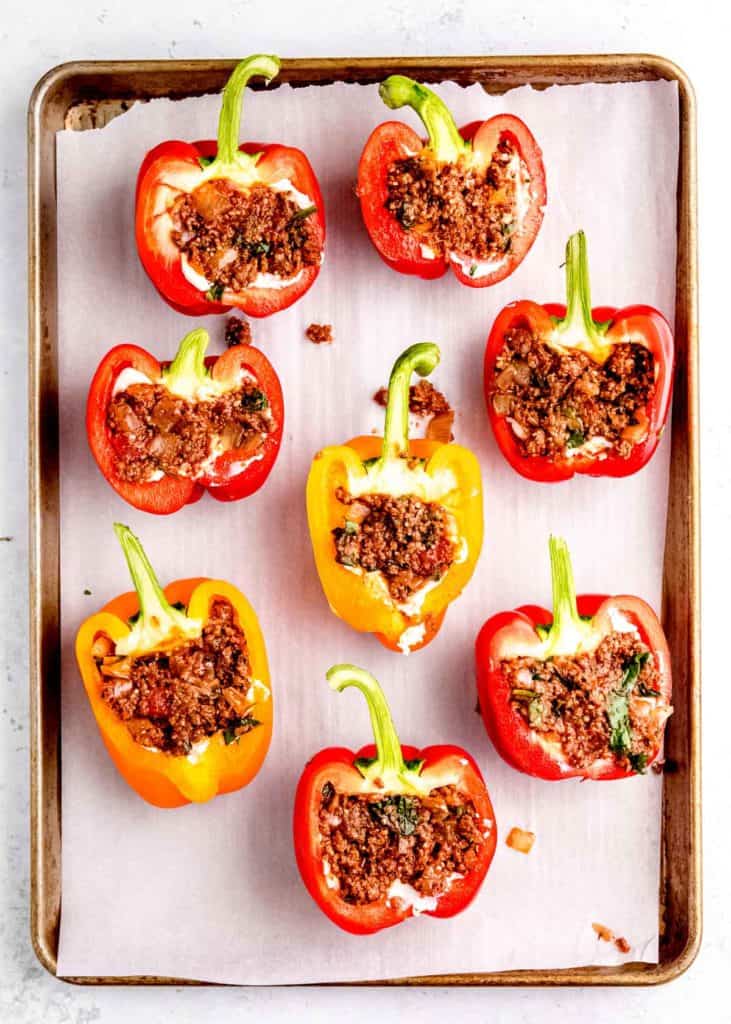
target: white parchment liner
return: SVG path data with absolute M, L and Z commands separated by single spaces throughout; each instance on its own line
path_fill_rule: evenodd
M 62 918 L 58 969 L 61 975 L 156 975 L 255 984 L 372 979 L 446 972 L 561 967 L 657 958 L 661 779 L 654 775 L 613 783 L 546 783 L 518 774 L 497 758 L 474 711 L 473 642 L 482 621 L 497 610 L 549 598 L 548 533 L 565 534 L 571 545 L 579 591 L 632 592 L 659 606 L 670 440 L 664 440 L 649 468 L 627 480 L 578 479 L 554 487 L 525 482 L 504 463 L 489 432 L 480 385 L 484 342 L 498 309 L 515 298 L 562 301 L 564 242 L 580 226 L 587 232 L 595 304 L 651 303 L 671 317 L 674 307 L 678 106 L 674 82 L 516 89 L 499 98 L 446 83 L 440 90 L 461 124 L 507 110 L 526 119 L 544 150 L 550 200 L 538 240 L 517 273 L 491 289 L 469 290 L 448 276 L 434 283 L 403 277 L 382 265 L 365 234 L 353 190 L 359 153 L 371 129 L 390 116 L 373 87 L 337 85 L 294 90 L 286 86 L 246 97 L 242 138 L 293 144 L 307 150 L 325 195 L 328 235 L 325 267 L 312 291 L 289 311 L 254 325 L 254 338 L 276 365 L 284 388 L 287 424 L 279 462 L 263 491 L 230 507 L 208 500 L 160 520 L 128 508 L 99 475 L 84 440 L 84 406 L 90 378 L 104 352 L 121 341 L 135 342 L 166 359 L 195 322 L 211 328 L 213 352 L 221 350 L 224 319 L 194 321 L 176 314 L 160 300 L 137 262 L 133 230 L 135 174 L 146 151 L 164 138 L 199 139 L 213 136 L 220 102 L 214 97 L 139 105 L 101 131 L 58 134 L 61 478 L 62 677 Z M 260 775 L 246 791 L 167 813 L 147 806 L 124 784 L 104 751 L 76 669 L 72 642 L 80 621 L 130 584 L 110 525 L 118 519 L 138 531 L 163 582 L 195 574 L 228 578 L 243 589 L 258 612 L 270 655 L 275 701 L 273 745 Z M 458 410 L 455 433 L 482 461 L 486 507 L 486 542 L 476 575 L 429 648 L 406 659 L 386 651 L 374 639 L 352 632 L 329 612 L 314 571 L 304 509 L 304 483 L 314 451 L 380 425 L 382 412 L 371 400 L 400 350 L 418 340 L 438 341 L 443 362 L 433 377 Z M 446 922 L 422 917 L 368 939 L 345 935 L 318 911 L 300 882 L 293 855 L 290 825 L 294 787 L 306 759 L 326 744 L 360 745 L 370 739 L 366 708 L 358 694 L 330 694 L 323 673 L 337 661 L 352 661 L 373 671 L 384 685 L 403 741 L 421 746 L 441 741 L 460 743 L 474 753 L 489 783 L 500 834 L 496 858 L 480 895 L 467 912 Z M 596 939 L 590 922 L 604 922 L 633 945 L 629 958 Z M 503 844 L 513 824 L 538 835 L 531 856 L 521 856 Z M 333 323 L 336 343 L 318 348 L 303 338 L 311 321 Z

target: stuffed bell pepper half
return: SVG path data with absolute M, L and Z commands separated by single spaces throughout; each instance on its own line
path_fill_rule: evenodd
M 668 415 L 673 379 L 674 344 L 671 329 L 660 311 L 640 304 L 619 309 L 604 307 L 592 309 L 585 235 L 581 230 L 569 238 L 566 250 L 567 305 L 541 305 L 529 300 L 511 303 L 497 316 L 487 343 L 484 368 L 485 395 L 490 422 L 502 454 L 519 473 L 534 481 L 554 482 L 568 479 L 576 473 L 594 476 L 623 477 L 637 472 L 649 461 L 659 442 Z
M 167 515 L 200 498 L 205 490 L 221 502 L 245 498 L 262 486 L 273 466 L 280 447 L 284 417 L 282 390 L 277 374 L 264 353 L 250 345 L 235 345 L 218 357 L 205 357 L 209 334 L 199 328 L 185 336 L 172 363 L 162 364 L 145 350 L 129 343 L 117 346 L 105 355 L 92 381 L 87 402 L 86 426 L 90 448 L 103 475 L 122 498 L 137 509 Z
M 136 591 L 121 595 L 83 623 L 76 638 L 76 656 L 86 692 L 104 743 L 121 776 L 144 800 L 158 807 L 173 808 L 245 787 L 257 774 L 266 756 L 272 732 L 272 699 L 265 645 L 256 615 L 243 594 L 229 582 L 209 579 L 180 579 L 162 590 L 140 543 L 127 527 L 116 523 L 115 527 Z
M 337 665 L 326 674 L 331 687 L 339 692 L 352 685 L 362 692 L 368 704 L 375 743 L 355 752 L 341 747 L 325 748 L 308 762 L 297 786 L 294 814 L 294 840 L 297 863 L 306 888 L 321 910 L 341 928 L 355 934 L 373 933 L 421 913 L 442 918 L 454 916 L 470 904 L 483 882 L 495 853 L 497 830 L 491 801 L 478 766 L 466 751 L 456 746 L 434 746 L 421 750 L 400 744 L 384 694 L 372 674 L 351 665 Z
M 671 655 L 660 623 L 652 608 L 637 596 L 576 595 L 569 553 L 564 540 L 550 538 L 553 611 L 530 605 L 495 615 L 484 624 L 476 643 L 476 662 L 479 704 L 486 729 L 497 751 L 507 763 L 525 773 L 550 781 L 572 778 L 611 780 L 644 773 L 661 752 L 665 725 L 672 712 Z
M 145 270 L 162 297 L 175 309 L 190 316 L 220 313 L 236 306 L 250 316 L 263 317 L 289 307 L 309 289 L 318 275 L 324 254 L 325 228 L 323 202 L 316 176 L 304 152 L 282 144 L 249 142 L 239 144 L 238 137 L 244 91 L 251 77 L 259 76 L 269 83 L 279 72 L 280 62 L 275 56 L 254 55 L 241 62 L 232 73 L 223 93 L 217 140 L 194 142 L 164 141 L 146 155 L 138 175 L 136 203 L 136 234 L 138 253 Z
M 456 444 L 423 439 L 409 440 L 409 387 L 412 374 L 429 375 L 439 361 L 439 348 L 433 343 L 411 345 L 397 360 L 390 376 L 383 437 L 362 436 L 319 452 L 314 458 L 307 483 L 307 511 L 316 566 L 327 599 L 333 612 L 358 631 L 374 633 L 386 647 L 405 653 L 423 647 L 435 637 L 449 604 L 459 595 L 473 573 L 482 545 L 483 519 L 480 467 L 471 451 Z
M 402 75 L 392 75 L 380 85 L 380 96 L 391 110 L 409 105 L 421 119 L 429 137 L 424 141 L 405 123 L 392 121 L 381 124 L 371 134 L 361 156 L 358 174 L 358 190 L 363 218 L 373 244 L 384 261 L 396 271 L 426 278 L 441 277 L 450 267 L 461 284 L 480 288 L 499 282 L 511 274 L 526 256 L 541 226 L 546 199 L 545 174 L 540 150 L 528 127 L 516 116 L 503 114 L 458 129 L 447 106 L 432 90 Z

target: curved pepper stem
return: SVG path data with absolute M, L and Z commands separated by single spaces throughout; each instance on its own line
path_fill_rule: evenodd
M 420 117 L 428 133 L 429 145 L 439 162 L 450 163 L 456 162 L 460 157 L 470 151 L 471 147 L 461 136 L 449 108 L 432 90 L 408 77 L 401 75 L 392 75 L 379 85 L 379 94 L 384 103 L 392 110 L 409 105 Z
M 592 313 L 590 280 L 586 239 L 584 232 L 580 230 L 571 236 L 567 242 L 565 258 L 566 284 L 566 313 L 564 318 L 555 318 L 557 339 L 561 345 L 582 351 L 600 362 L 605 361 L 609 353 L 611 346 L 606 345 L 605 336 L 611 321 L 601 323 L 593 320 Z
M 440 360 L 440 350 L 436 344 L 428 342 L 413 344 L 399 356 L 393 367 L 389 381 L 382 452 L 380 465 L 393 458 L 407 455 L 409 450 L 409 398 L 411 375 L 417 373 L 423 377 L 428 376 L 438 364 Z
M 268 84 L 278 73 L 280 68 L 280 60 L 274 55 L 252 55 L 239 63 L 232 73 L 224 89 L 218 129 L 218 143 L 217 156 L 214 162 L 216 166 L 230 166 L 237 163 L 247 165 L 256 162 L 257 156 L 242 153 L 239 148 L 239 137 L 244 91 L 250 79 L 256 76 L 263 76 Z
M 138 598 L 140 612 L 128 635 L 119 640 L 116 645 L 116 653 L 122 655 L 144 653 L 168 641 L 181 640 L 200 636 L 202 624 L 199 620 L 190 619 L 168 602 L 151 565 L 139 540 L 126 525 L 115 523 L 114 530 L 122 548 Z
M 339 664 L 330 668 L 326 675 L 330 688 L 340 693 L 348 687 L 353 686 L 360 690 L 367 702 L 378 756 L 372 761 L 358 760 L 355 765 L 366 780 L 385 790 L 422 794 L 429 793 L 429 788 L 419 777 L 423 762 L 409 763 L 404 762 L 401 746 L 385 696 L 378 682 L 372 674 L 351 664 Z
M 551 536 L 549 540 L 549 549 L 551 565 L 553 616 L 553 622 L 548 631 L 546 648 L 543 654 L 546 658 L 557 655 L 570 655 L 578 653 L 593 634 L 592 624 L 581 618 L 578 612 L 574 580 L 569 550 L 565 540 Z

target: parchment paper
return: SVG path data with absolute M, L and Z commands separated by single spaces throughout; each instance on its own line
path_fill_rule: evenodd
M 493 319 L 505 302 L 524 297 L 560 302 L 564 294 L 563 251 L 567 236 L 581 226 L 587 231 L 595 304 L 651 303 L 673 317 L 678 119 L 675 83 L 517 89 L 499 98 L 446 83 L 440 90 L 461 124 L 507 110 L 525 118 L 544 149 L 549 198 L 545 221 L 532 251 L 517 272 L 493 289 L 469 290 L 448 276 L 434 283 L 403 277 L 384 266 L 366 238 L 353 190 L 359 153 L 372 127 L 389 117 L 374 88 L 340 85 L 296 90 L 285 86 L 247 97 L 242 138 L 291 143 L 306 150 L 320 178 L 329 222 L 326 261 L 316 286 L 293 309 L 254 325 L 254 339 L 272 359 L 284 384 L 287 423 L 280 459 L 263 491 L 230 507 L 207 500 L 164 519 L 126 507 L 97 472 L 84 437 L 84 405 L 90 378 L 102 355 L 114 344 L 131 340 L 168 359 L 194 321 L 176 314 L 160 300 L 137 261 L 132 228 L 136 172 L 146 151 L 164 138 L 211 138 L 218 114 L 218 97 L 138 105 L 104 129 L 58 136 L 61 445 L 62 711 L 62 910 L 58 972 L 63 975 L 155 975 L 252 984 L 343 981 L 448 972 L 561 967 L 657 958 L 661 778 L 654 775 L 611 784 L 533 781 L 502 764 L 474 711 L 473 642 L 486 616 L 519 603 L 549 601 L 548 533 L 565 535 L 571 546 L 579 591 L 631 592 L 659 607 L 670 443 L 664 440 L 649 468 L 626 480 L 577 479 L 558 486 L 540 486 L 516 476 L 498 453 L 488 427 L 481 390 L 482 349 Z M 241 587 L 257 609 L 269 650 L 275 699 L 274 744 L 260 774 L 247 790 L 200 805 L 166 812 L 147 806 L 118 776 L 102 745 L 74 663 L 73 640 L 80 621 L 130 584 L 111 526 L 116 519 L 130 524 L 143 540 L 162 581 L 196 575 L 228 578 Z M 486 542 L 475 576 L 429 648 L 405 658 L 346 627 L 329 612 L 313 566 L 304 508 L 304 482 L 314 451 L 380 425 L 383 413 L 371 400 L 400 350 L 419 339 L 441 343 L 443 362 L 432 377 L 458 409 L 455 433 L 482 461 L 486 507 Z M 306 760 L 326 744 L 358 746 L 371 738 L 365 704 L 356 693 L 331 694 L 323 678 L 328 666 L 343 660 L 372 670 L 385 686 L 403 743 L 456 742 L 473 752 L 485 773 L 500 829 L 497 853 L 483 889 L 468 911 L 446 922 L 424 916 L 367 939 L 343 934 L 320 913 L 301 884 L 292 852 L 291 817 L 294 787 Z M 633 945 L 629 958 L 596 939 L 591 921 L 603 922 Z M 514 824 L 536 832 L 534 851 L 525 857 L 504 846 Z M 316 347 L 303 338 L 311 321 L 333 323 L 335 344 Z M 208 318 L 213 353 L 222 347 L 224 318 Z

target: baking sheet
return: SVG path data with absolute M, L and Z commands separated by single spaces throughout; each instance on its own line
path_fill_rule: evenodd
M 206 500 L 163 521 L 131 510 L 103 483 L 85 444 L 82 407 L 97 360 L 116 342 L 133 341 L 164 357 L 194 323 L 163 305 L 137 263 L 132 233 L 135 173 L 146 150 L 162 139 L 209 137 L 219 111 L 217 97 L 139 105 L 102 131 L 58 134 L 63 687 L 62 732 L 62 908 L 59 975 L 160 975 L 252 984 L 362 980 L 437 973 L 657 960 L 658 890 L 661 780 L 653 775 L 611 785 L 571 782 L 555 786 L 519 775 L 499 762 L 475 713 L 472 643 L 483 618 L 501 608 L 550 596 L 546 541 L 549 530 L 564 534 L 571 543 L 579 590 L 633 591 L 659 607 L 667 482 L 668 438 L 645 471 L 625 481 L 577 480 L 545 488 L 518 478 L 500 458 L 487 427 L 479 379 L 484 340 L 497 310 L 514 298 L 561 299 L 564 240 L 580 226 L 587 231 L 596 303 L 647 301 L 671 316 L 674 300 L 678 106 L 674 82 L 514 90 L 501 98 L 447 84 L 439 89 L 461 123 L 507 109 L 527 119 L 544 150 L 550 200 L 541 234 L 526 261 L 506 282 L 485 291 L 462 289 L 451 277 L 428 283 L 395 275 L 380 262 L 362 228 L 353 189 L 358 156 L 369 131 L 388 116 L 373 87 L 343 85 L 293 90 L 286 87 L 247 97 L 243 137 L 292 143 L 306 149 L 321 180 L 328 216 L 327 260 L 316 286 L 294 308 L 254 327 L 254 336 L 281 373 L 288 421 L 279 462 L 262 493 L 228 507 Z M 268 643 L 276 705 L 273 748 L 251 788 L 201 806 L 166 812 L 147 807 L 119 778 L 103 749 L 73 660 L 73 638 L 80 620 L 128 585 L 111 527 L 116 518 L 129 523 L 143 539 L 162 580 L 200 574 L 232 578 L 256 606 Z M 403 346 L 427 338 L 441 343 L 444 361 L 432 377 L 459 409 L 454 433 L 480 457 L 486 490 L 486 545 L 475 576 L 429 648 L 403 659 L 347 628 L 329 613 L 312 564 L 304 511 L 304 484 L 311 456 L 318 448 L 379 426 L 380 410 L 369 400 Z M 299 881 L 291 845 L 291 802 L 298 774 L 309 755 L 331 742 L 358 746 L 369 739 L 366 709 L 355 694 L 331 695 L 323 679 L 327 666 L 347 659 L 372 670 L 384 684 L 404 743 L 458 742 L 472 751 L 485 771 L 501 833 L 496 857 L 481 894 L 469 910 L 448 922 L 422 917 L 374 938 L 347 937 L 320 915 Z M 505 848 L 503 839 L 514 824 L 538 833 L 529 858 Z M 605 923 L 633 944 L 629 958 L 595 939 L 591 921 Z M 334 323 L 335 345 L 315 347 L 304 340 L 304 327 L 313 320 Z M 222 343 L 223 321 L 209 318 L 214 350 Z

